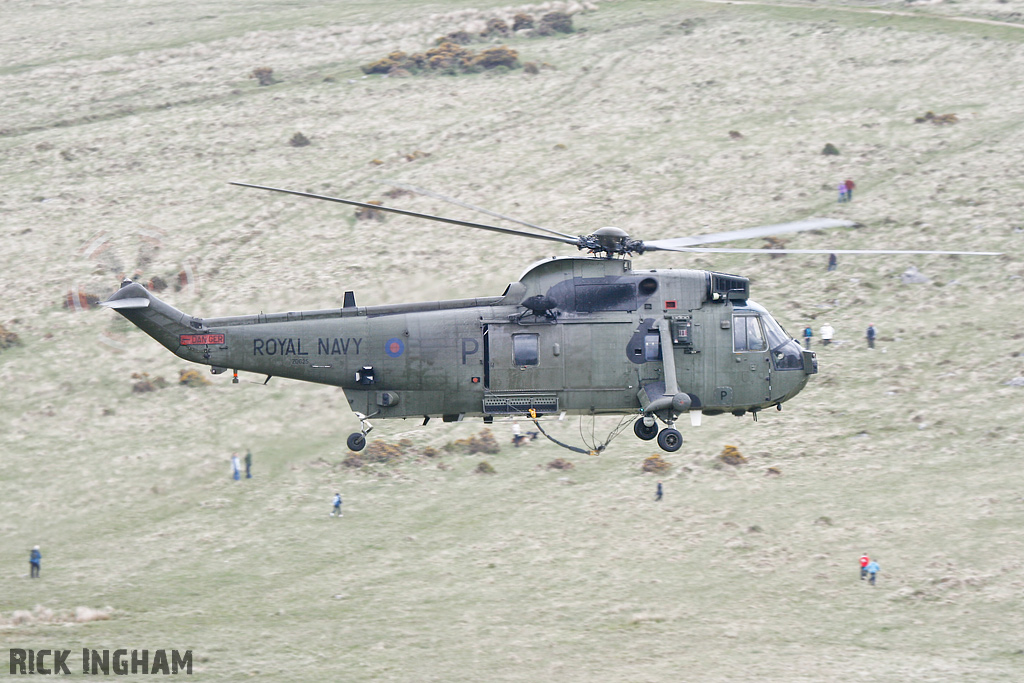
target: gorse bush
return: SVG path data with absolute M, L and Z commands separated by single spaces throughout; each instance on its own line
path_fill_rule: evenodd
M 644 472 L 657 473 L 663 473 L 669 470 L 671 466 L 668 462 L 664 460 L 660 454 L 654 454 L 645 459 L 642 465 L 642 469 Z
M 207 386 L 211 384 L 197 369 L 188 369 L 179 371 L 179 384 L 191 387 L 200 387 Z
M 730 445 L 726 445 L 718 457 L 723 462 L 730 465 L 737 466 L 748 463 L 747 458 L 741 454 L 739 450 L 734 446 Z

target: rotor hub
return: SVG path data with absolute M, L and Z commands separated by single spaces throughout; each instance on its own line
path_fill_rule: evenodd
M 598 229 L 581 240 L 581 248 L 586 248 L 593 252 L 603 252 L 609 256 L 618 255 L 627 255 L 633 252 L 642 252 L 642 242 L 631 239 L 626 231 L 617 227 L 607 226 Z

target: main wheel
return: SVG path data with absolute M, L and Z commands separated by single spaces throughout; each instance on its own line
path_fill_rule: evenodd
M 673 428 L 666 428 L 659 433 L 657 438 L 659 446 L 664 450 L 668 452 L 675 452 L 681 447 L 683 439 L 680 432 Z
M 644 422 L 644 418 L 640 417 L 635 421 L 633 427 L 635 435 L 639 438 L 646 441 L 653 439 L 658 435 L 658 428 L 656 423 L 647 426 Z
M 366 439 L 364 434 L 358 432 L 350 434 L 347 440 L 347 445 L 350 450 L 358 452 L 364 448 L 366 444 Z

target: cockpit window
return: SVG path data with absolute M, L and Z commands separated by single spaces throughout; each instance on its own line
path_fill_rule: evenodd
M 739 344 L 740 329 L 746 329 L 750 324 L 749 319 L 759 320 L 765 333 L 767 346 L 771 351 L 772 362 L 775 370 L 802 370 L 804 366 L 803 352 L 799 343 L 789 336 L 775 318 L 762 306 L 748 299 L 743 305 L 736 305 L 734 309 L 734 344 L 736 351 L 740 351 Z M 748 331 L 745 336 L 748 346 L 750 342 L 750 334 Z M 763 345 L 760 349 L 747 348 L 748 351 L 764 349 Z
M 758 317 L 753 315 L 736 315 L 733 319 L 734 352 L 757 352 L 766 350 L 766 343 L 760 325 Z
M 802 350 L 797 342 L 785 332 L 781 325 L 765 310 L 760 316 L 766 332 L 769 346 L 772 352 L 774 366 L 778 370 L 803 370 Z
M 762 321 L 766 330 L 768 340 L 770 348 L 774 349 L 788 342 L 792 339 L 784 330 L 778 322 L 770 315 L 766 313 L 761 315 Z

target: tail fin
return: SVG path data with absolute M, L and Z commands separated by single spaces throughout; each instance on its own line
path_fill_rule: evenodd
M 114 310 L 178 356 L 182 356 L 180 340 L 180 335 L 193 334 L 204 327 L 202 320 L 186 314 L 163 302 L 141 285 L 126 279 L 120 289 L 100 305 Z

